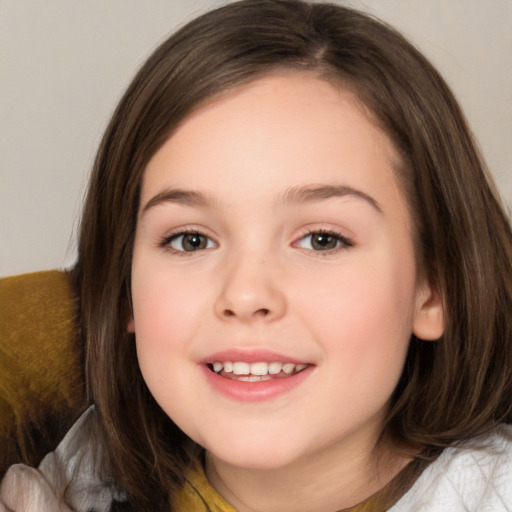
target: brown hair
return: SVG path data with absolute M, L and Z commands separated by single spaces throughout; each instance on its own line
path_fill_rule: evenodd
M 461 111 L 447 85 L 426 59 L 396 31 L 367 15 L 339 6 L 290 0 L 247 0 L 223 6 L 190 22 L 160 46 L 137 73 L 114 114 L 98 151 L 82 218 L 78 261 L 75 272 L 81 291 L 83 323 L 87 338 L 87 373 L 90 392 L 97 409 L 114 476 L 139 510 L 152 510 L 166 502 L 183 479 L 183 472 L 198 456 L 199 448 L 173 424 L 152 398 L 139 371 L 134 342 L 126 328 L 130 310 L 130 268 L 141 181 L 147 162 L 189 113 L 216 94 L 276 69 L 305 70 L 352 89 L 391 139 L 402 159 L 398 174 L 414 216 L 419 266 L 442 297 L 445 314 L 445 335 L 434 343 L 412 338 L 402 377 L 394 395 L 384 431 L 407 444 L 425 447 L 443 447 L 486 431 L 501 421 L 512 422 L 512 239 L 510 228 Z

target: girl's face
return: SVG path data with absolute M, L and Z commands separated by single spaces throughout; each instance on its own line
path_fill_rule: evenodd
M 443 329 L 439 302 L 427 285 L 418 280 L 408 207 L 394 176 L 398 160 L 389 139 L 370 119 L 352 95 L 308 74 L 288 73 L 257 80 L 211 102 L 188 117 L 150 161 L 143 180 L 132 267 L 133 318 L 127 328 L 135 332 L 140 369 L 156 401 L 184 432 L 207 450 L 214 461 L 238 467 L 267 469 L 312 462 L 320 456 L 364 458 L 370 453 L 381 430 L 389 399 L 401 374 L 411 332 L 424 339 L 439 338 Z

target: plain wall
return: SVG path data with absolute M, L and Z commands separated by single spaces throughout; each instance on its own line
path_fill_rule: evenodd
M 88 0 L 79 2 L 68 0 L 0 0 L 0 276 L 44 269 L 69 267 L 75 259 L 75 233 L 88 174 L 99 140 L 114 107 L 135 71 L 152 49 L 177 27 L 208 8 L 222 3 L 214 0 Z M 461 102 L 505 200 L 512 206 L 512 0 L 351 0 L 349 4 L 376 14 L 401 30 L 429 57 L 443 74 Z

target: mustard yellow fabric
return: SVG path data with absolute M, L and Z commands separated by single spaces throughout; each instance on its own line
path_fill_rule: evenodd
M 199 467 L 188 475 L 187 481 L 175 498 L 173 503 L 175 512 L 203 512 L 211 510 L 213 512 L 237 512 L 214 488 L 207 479 L 203 469 Z M 392 503 L 383 504 L 381 497 L 383 492 L 380 492 L 363 502 L 353 507 L 344 510 L 343 512 L 384 512 Z
M 213 512 L 237 512 L 215 489 L 208 481 L 202 467 L 198 467 L 195 471 L 191 472 L 187 477 L 187 481 L 174 499 L 173 504 L 173 509 L 177 512 L 203 512 L 210 510 Z
M 37 465 L 41 457 L 56 446 L 69 426 L 85 406 L 84 372 L 82 350 L 77 328 L 75 299 L 69 275 L 60 271 L 45 271 L 0 279 L 0 476 L 11 463 L 20 462 Z

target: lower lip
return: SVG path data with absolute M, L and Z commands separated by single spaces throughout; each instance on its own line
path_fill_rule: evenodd
M 203 371 L 209 384 L 216 390 L 228 397 L 243 402 L 255 402 L 269 400 L 292 390 L 298 386 L 308 378 L 314 366 L 310 366 L 300 372 L 289 377 L 272 379 L 263 381 L 247 382 L 248 381 L 233 380 L 223 377 L 210 370 L 207 365 L 200 365 Z

